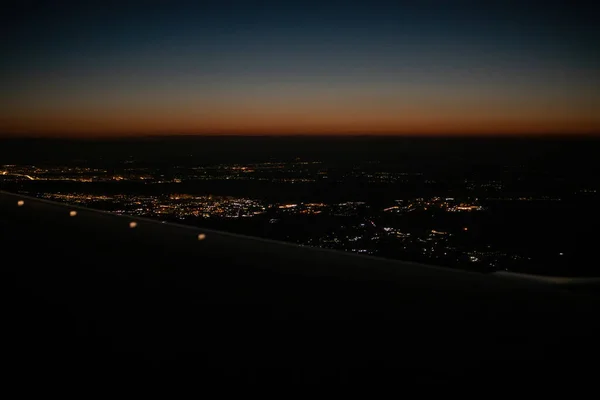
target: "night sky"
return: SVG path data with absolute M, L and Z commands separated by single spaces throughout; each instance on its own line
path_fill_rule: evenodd
M 479 134 L 600 133 L 600 25 L 592 7 L 576 1 L 432 1 L 229 1 L 225 0 L 188 2 L 166 1 L 38 2 L 21 0 L 4 7 L 1 14 L 0 109 L 0 132 L 5 135 L 98 136 L 165 134 Z

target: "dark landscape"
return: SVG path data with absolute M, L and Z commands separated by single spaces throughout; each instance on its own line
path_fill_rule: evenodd
M 111 141 L 43 140 L 3 140 L 1 184 L 5 190 L 111 211 L 308 245 L 485 272 L 499 270 L 561 276 L 598 276 L 594 261 L 599 234 L 593 222 L 600 220 L 598 205 L 600 185 L 594 155 L 600 151 L 600 141 L 593 138 L 400 138 L 364 137 L 206 137 L 152 138 Z

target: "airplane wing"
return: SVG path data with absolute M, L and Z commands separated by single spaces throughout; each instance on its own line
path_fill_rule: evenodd
M 487 274 L 462 271 L 296 245 L 91 210 L 0 191 L 0 230 L 6 339 L 4 362 L 16 376 L 97 376 L 98 370 L 125 375 L 132 371 L 187 376 L 207 382 L 351 383 L 356 382 L 385 383 L 493 382 L 500 376 L 510 383 L 546 381 L 550 378 L 579 379 L 592 373 L 586 361 L 598 354 L 596 317 L 600 306 L 595 290 L 575 290 L 559 280 L 525 279 L 517 274 Z

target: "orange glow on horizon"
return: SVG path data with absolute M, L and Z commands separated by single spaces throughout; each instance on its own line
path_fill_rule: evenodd
M 18 136 L 32 135 L 54 137 L 108 137 L 154 135 L 300 135 L 354 135 L 358 134 L 399 135 L 569 134 L 600 135 L 600 115 L 596 112 L 593 99 L 586 97 L 570 99 L 549 98 L 536 94 L 528 98 L 499 94 L 491 96 L 475 91 L 457 88 L 451 91 L 433 88 L 425 94 L 414 88 L 389 94 L 380 90 L 337 89 L 330 92 L 277 91 L 273 89 L 249 90 L 181 100 L 174 94 L 169 97 L 153 96 L 152 101 L 100 99 L 94 102 L 83 99 L 78 103 L 69 98 L 58 98 L 53 102 L 46 98 L 35 99 L 29 104 L 14 104 L 0 112 L 0 134 Z
M 0 120 L 0 135 L 9 136 L 72 137 L 105 137 L 163 135 L 349 135 L 371 134 L 376 135 L 480 135 L 501 134 L 510 135 L 529 134 L 533 135 L 548 134 L 568 134 L 596 135 L 600 134 L 600 120 L 571 120 L 560 118 L 532 121 L 515 119 L 511 120 L 484 118 L 447 118 L 431 119 L 414 117 L 409 119 L 371 118 L 332 118 L 328 120 L 316 117 L 296 120 L 281 118 L 227 118 L 198 121 L 183 118 L 174 120 L 145 117 L 134 117 L 128 120 L 117 118 L 110 119 L 53 117 L 25 120 Z

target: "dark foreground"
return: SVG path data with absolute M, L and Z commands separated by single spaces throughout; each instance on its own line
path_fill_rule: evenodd
M 131 218 L 78 209 L 76 216 L 69 217 L 70 207 L 0 192 L 0 243 L 2 255 L 3 330 L 5 334 L 2 359 L 9 381 L 39 382 L 48 378 L 56 383 L 89 380 L 108 385 L 125 376 L 174 377 L 183 382 L 235 385 L 248 382 L 270 385 L 294 383 L 390 384 L 451 382 L 469 386 L 500 381 L 505 385 L 593 382 L 598 358 L 598 297 L 589 290 L 565 290 L 549 284 L 493 275 L 461 272 L 273 242 L 143 220 L 133 229 L 128 226 Z M 205 240 L 197 240 L 200 232 L 207 234 Z

